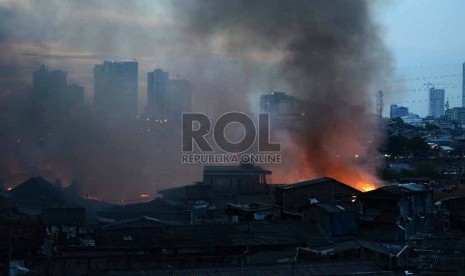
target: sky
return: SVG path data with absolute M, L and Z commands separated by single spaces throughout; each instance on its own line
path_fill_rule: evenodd
M 106 59 L 138 59 L 140 66 L 140 109 L 144 105 L 146 72 L 157 67 L 162 67 L 170 71 L 172 75 L 187 78 L 192 77 L 191 72 L 200 65 L 199 60 L 206 55 L 205 49 L 215 51 L 221 47 L 221 38 L 209 47 L 192 47 L 193 52 L 185 53 L 186 46 L 194 41 L 181 31 L 183 19 L 172 13 L 173 8 L 164 1 L 149 1 L 139 0 L 130 2 L 118 0 L 76 1 L 26 1 L 0 0 L 0 10 L 4 21 L 0 29 L 0 38 L 7 37 L 12 40 L 7 49 L 3 46 L 0 50 L 4 53 L 12 52 L 0 57 L 1 68 L 8 70 L 5 64 L 21 62 L 29 67 L 23 77 L 29 80 L 31 70 L 42 64 L 67 70 L 71 81 L 85 86 L 90 101 L 92 94 L 92 66 Z M 389 105 L 394 103 L 410 107 L 411 112 L 417 113 L 423 116 L 427 114 L 427 92 L 426 83 L 433 83 L 437 88 L 446 88 L 446 95 L 451 107 L 461 106 L 461 64 L 465 59 L 465 38 L 463 34 L 465 2 L 456 0 L 392 0 L 375 2 L 373 17 L 379 23 L 384 41 L 393 58 L 395 79 L 393 85 L 385 93 L 385 115 L 388 114 Z M 262 61 L 271 57 L 255 53 L 250 56 L 255 60 Z M 232 60 L 236 57 L 223 55 L 223 59 Z M 218 57 L 224 53 L 216 53 Z M 182 5 L 184 1 L 176 2 Z
M 146 97 L 146 73 L 158 67 L 170 72 L 171 78 L 189 79 L 193 84 L 193 110 L 214 114 L 225 110 L 257 111 L 259 95 L 273 91 L 285 91 L 313 102 L 307 106 L 309 122 L 305 124 L 317 130 L 316 134 L 348 131 L 345 141 L 331 141 L 323 137 L 308 148 L 325 148 L 318 143 L 328 141 L 331 154 L 322 151 L 322 156 L 340 156 L 339 149 L 351 157 L 360 154 L 358 145 L 369 143 L 374 150 L 382 141 L 371 123 L 375 111 L 374 100 L 376 92 L 381 88 L 385 93 L 384 115 L 389 115 L 389 104 L 407 105 L 412 112 L 427 116 L 427 82 L 444 89 L 451 107 L 461 106 L 461 65 L 465 58 L 465 37 L 462 30 L 465 2 L 459 1 L 408 0 L 368 1 L 371 13 L 367 13 L 365 2 L 296 1 L 283 9 L 281 1 L 255 0 L 250 2 L 210 0 L 136 0 L 132 1 L 122 0 L 0 0 L 0 100 L 22 92 L 29 96 L 32 89 L 32 72 L 42 66 L 68 71 L 68 81 L 85 87 L 89 107 L 93 96 L 93 67 L 105 60 L 137 60 L 139 64 L 139 111 L 143 113 Z M 148 153 L 147 162 L 140 166 L 139 147 L 126 149 L 134 155 L 134 163 L 110 154 L 101 170 L 113 176 L 113 160 L 120 161 L 123 175 L 140 174 L 140 192 L 152 184 L 147 178 L 170 184 L 183 184 L 199 177 L 200 170 L 174 183 L 154 174 L 154 163 L 161 161 Z M 77 165 L 71 162 L 69 176 L 77 175 L 91 184 L 96 180 L 88 175 L 89 167 L 74 169 Z M 37 160 L 47 160 L 47 152 L 37 149 Z M 32 150 L 27 150 L 23 159 L 30 163 Z M 352 136 L 355 146 L 346 149 L 348 138 Z M 22 118 L 21 108 L 11 121 Z M 340 145 L 337 154 L 331 155 L 334 145 Z M 80 160 L 61 154 L 64 160 Z M 312 132 L 301 137 L 320 137 Z M 64 135 L 63 142 L 75 138 Z M 357 125 L 348 123 L 347 118 L 356 121 Z M 66 164 L 58 157 L 56 164 Z M 81 151 L 71 152 L 80 157 Z M 108 174 L 102 176 L 108 183 Z M 331 112 L 319 117 L 330 108 Z M 117 138 L 113 143 L 122 145 Z M 355 126 L 363 128 L 353 132 Z M 374 136 L 368 142 L 363 139 Z M 129 169 L 126 163 L 134 164 Z M 63 152 L 59 147 L 56 152 Z
M 392 55 L 397 77 L 397 85 L 386 100 L 386 109 L 390 103 L 402 104 L 409 107 L 411 112 L 417 113 L 423 116 L 427 115 L 428 108 L 426 83 L 432 83 L 438 88 L 444 88 L 451 107 L 461 106 L 462 64 L 465 60 L 465 33 L 463 28 L 465 24 L 465 1 L 449 0 L 440 1 L 430 0 L 393 0 L 383 5 L 377 6 L 375 16 L 384 29 L 384 41 Z

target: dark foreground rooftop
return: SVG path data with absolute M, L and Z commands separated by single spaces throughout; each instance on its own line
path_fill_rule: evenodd
M 244 275 L 251 276 L 271 276 L 284 275 L 288 276 L 293 275 L 404 275 L 404 271 L 385 271 L 371 262 L 331 262 L 307 264 L 296 264 L 293 269 L 292 264 L 281 264 L 261 266 L 227 267 L 206 268 L 192 269 L 178 269 L 174 268 L 162 269 L 110 271 L 107 275 L 123 276 L 130 275 L 150 276 L 165 275 L 181 276 L 182 275 L 203 275 L 214 276 L 218 275 L 223 276 L 240 276 Z

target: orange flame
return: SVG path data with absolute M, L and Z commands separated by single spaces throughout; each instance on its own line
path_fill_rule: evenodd
M 344 162 L 335 162 L 331 160 L 333 162 L 327 162 L 328 166 L 318 168 L 319 173 L 315 172 L 314 166 L 307 161 L 303 160 L 303 162 L 299 162 L 300 166 L 289 168 L 278 166 L 272 169 L 273 171 L 273 176 L 272 181 L 275 183 L 293 183 L 307 180 L 320 177 L 331 177 L 354 188 L 364 192 L 373 190 L 382 185 L 381 183 L 375 175 L 367 171 L 362 167 L 358 167 L 356 163 Z

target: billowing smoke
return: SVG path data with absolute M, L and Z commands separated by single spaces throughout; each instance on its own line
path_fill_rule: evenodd
M 333 177 L 362 189 L 372 188 L 376 181 L 375 170 L 380 161 L 377 150 L 381 139 L 373 106 L 375 92 L 389 72 L 389 57 L 380 38 L 380 31 L 372 19 L 368 1 L 356 1 L 300 0 L 282 1 L 278 0 L 230 1 L 208 0 L 204 1 L 190 1 L 187 7 L 182 0 L 179 7 L 189 19 L 187 28 L 189 33 L 203 41 L 216 41 L 231 55 L 262 59 L 274 59 L 275 72 L 267 80 L 271 87 L 279 88 L 284 87 L 292 94 L 305 101 L 302 111 L 301 127 L 288 131 L 284 144 L 285 152 L 284 164 L 274 168 L 275 181 L 294 181 L 310 177 L 323 176 Z
M 64 184 L 76 178 L 84 194 L 96 195 L 106 199 L 135 198 L 141 193 L 153 194 L 156 189 L 188 184 L 201 179 L 201 166 L 187 166 L 180 164 L 180 141 L 179 130 L 158 129 L 146 122 L 130 123 L 111 126 L 95 120 L 92 114 L 93 83 L 92 68 L 104 60 L 126 60 L 136 58 L 139 62 L 139 111 L 143 112 L 145 105 L 146 73 L 158 67 L 193 83 L 193 110 L 213 114 L 229 111 L 256 111 L 259 95 L 269 91 L 286 91 L 305 101 L 301 128 L 278 134 L 285 150 L 282 164 L 273 166 L 273 182 L 285 182 L 324 175 L 331 176 L 355 185 L 364 181 L 372 183 L 380 138 L 373 115 L 370 95 L 378 89 L 377 83 L 388 71 L 389 60 L 380 39 L 379 30 L 370 17 L 370 7 L 366 1 L 247 0 L 137 1 L 115 0 L 72 1 L 54 0 L 42 1 L 26 0 L 22 1 L 4 0 L 0 6 L 0 174 L 9 184 L 16 184 L 30 176 L 42 175 L 53 181 L 59 177 Z M 68 80 L 86 87 L 87 108 L 78 115 L 59 119 L 55 123 L 39 124 L 30 101 L 32 73 L 42 64 L 68 72 Z

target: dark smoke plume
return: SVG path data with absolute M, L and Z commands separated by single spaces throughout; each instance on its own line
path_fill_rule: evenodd
M 188 184 L 201 179 L 201 166 L 185 166 L 180 164 L 180 130 L 171 131 L 155 128 L 152 123 L 142 122 L 109 126 L 95 120 L 90 103 L 80 115 L 45 126 L 35 123 L 34 111 L 31 107 L 32 73 L 42 64 L 67 71 L 69 81 L 85 86 L 87 102 L 91 103 L 93 94 L 92 66 L 106 60 L 126 60 L 136 58 L 139 62 L 139 113 L 145 108 L 146 73 L 160 67 L 193 83 L 193 110 L 213 114 L 234 111 L 256 112 L 258 95 L 271 91 L 286 91 L 306 101 L 302 128 L 278 134 L 285 150 L 282 165 L 273 166 L 273 182 L 290 181 L 317 176 L 329 175 L 355 185 L 364 181 L 372 182 L 380 136 L 372 112 L 370 95 L 378 89 L 377 82 L 389 72 L 389 58 L 383 46 L 377 26 L 372 21 L 369 1 L 293 0 L 189 0 L 160 1 L 92 0 L 72 1 L 68 0 L 24 1 L 6 0 L 0 3 L 0 178 L 4 178 L 8 185 L 15 185 L 31 176 L 41 175 L 53 181 L 59 177 L 64 184 L 77 179 L 84 194 L 96 195 L 105 199 L 135 198 L 142 193 L 153 193 L 157 189 Z
M 228 53 L 250 57 L 259 56 L 271 56 L 278 57 L 275 74 L 269 78 L 270 86 L 283 85 L 293 94 L 306 102 L 303 112 L 303 127 L 288 133 L 289 137 L 284 144 L 288 152 L 283 165 L 274 169 L 278 182 L 318 176 L 331 176 L 363 189 L 369 189 L 376 181 L 374 174 L 376 166 L 379 165 L 377 149 L 381 138 L 377 128 L 372 101 L 377 87 L 389 72 L 389 57 L 380 38 L 379 30 L 371 17 L 368 1 L 295 0 L 287 1 L 276 0 L 234 1 L 204 0 L 206 1 L 190 1 L 188 5 L 182 0 L 178 7 L 188 19 L 187 32 L 203 41 L 220 41 Z

